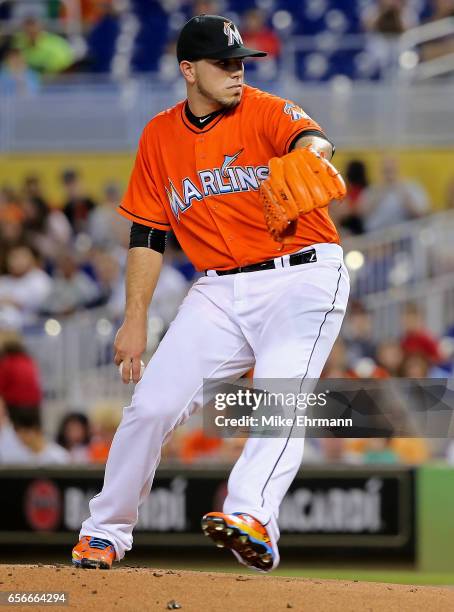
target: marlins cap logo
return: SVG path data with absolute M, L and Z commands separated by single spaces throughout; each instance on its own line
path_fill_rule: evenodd
M 228 39 L 228 46 L 233 46 L 235 42 L 239 45 L 243 45 L 243 41 L 239 32 L 235 25 L 231 22 L 224 22 L 224 32 Z

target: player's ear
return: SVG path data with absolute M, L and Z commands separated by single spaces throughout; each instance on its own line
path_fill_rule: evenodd
M 187 82 L 191 84 L 195 82 L 195 66 L 193 62 L 190 62 L 186 60 L 183 60 L 180 64 L 180 70 L 183 76 Z

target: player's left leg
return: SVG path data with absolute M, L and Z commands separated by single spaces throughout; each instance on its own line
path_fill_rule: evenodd
M 267 271 L 250 274 L 246 291 L 252 297 L 256 290 L 254 286 L 261 283 L 266 290 L 265 303 L 243 321 L 249 335 L 256 357 L 254 380 L 269 379 L 268 390 L 273 379 L 283 378 L 291 379 L 291 391 L 296 393 L 319 377 L 339 332 L 346 308 L 349 291 L 348 274 L 343 263 L 341 248 L 334 245 L 326 245 L 334 248 L 318 248 L 316 263 L 273 271 L 267 278 Z M 282 438 L 250 438 L 230 475 L 224 513 L 231 515 L 240 512 L 254 517 L 253 529 L 255 540 L 260 540 L 260 526 L 265 526 L 272 551 L 269 569 L 276 567 L 279 561 L 277 545 L 279 531 L 277 522 L 279 507 L 302 462 L 304 442 L 300 431 L 289 427 Z M 227 527 L 243 534 L 240 528 L 244 521 L 238 516 Z M 254 566 L 243 554 L 243 549 L 238 546 L 237 558 L 243 563 Z M 250 527 L 243 525 L 246 533 Z

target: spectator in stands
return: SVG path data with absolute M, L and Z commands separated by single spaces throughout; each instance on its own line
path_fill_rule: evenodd
M 48 202 L 46 198 L 43 193 L 42 188 L 41 182 L 39 176 L 31 174 L 25 177 L 22 190 L 24 198 L 31 200 L 36 206 L 40 214 L 45 214 L 49 211 L 50 207 Z
M 73 463 L 88 463 L 90 460 L 90 453 L 91 431 L 90 423 L 87 416 L 82 413 L 73 412 L 66 415 L 61 422 L 56 439 L 57 443 L 68 452 Z
M 387 69 L 392 63 L 397 52 L 398 36 L 410 28 L 418 25 L 418 15 L 414 9 L 413 4 L 404 0 L 379 0 L 366 3 L 361 17 L 364 29 L 370 33 L 365 50 L 372 67 L 381 72 Z
M 39 266 L 37 254 L 29 246 L 18 246 L 11 249 L 6 257 L 7 274 L 0 276 L 0 323 L 8 327 L 19 328 L 35 322 L 38 314 L 52 287 L 52 280 Z
M 150 306 L 150 313 L 159 317 L 163 322 L 165 330 L 175 317 L 180 306 L 188 290 L 189 286 L 186 280 L 181 272 L 164 262 L 161 272 Z
M 84 192 L 79 173 L 73 169 L 68 169 L 62 175 L 62 181 L 65 192 L 65 197 L 63 206 L 63 210 L 75 234 L 82 232 L 88 233 L 89 229 L 89 217 L 91 212 L 95 209 L 96 205 L 95 201 L 88 195 Z
M 121 419 L 121 406 L 109 403 L 103 403 L 95 406 L 91 414 L 91 418 L 93 433 L 89 451 L 90 461 L 96 463 L 105 463 L 107 459 L 114 435 Z
M 97 23 L 103 18 L 105 14 L 112 10 L 114 2 L 114 0 L 79 0 L 78 5 L 79 15 L 85 30 Z M 69 20 L 74 17 L 71 3 L 60 2 L 59 13 L 60 18 L 64 20 Z
M 23 464 L 40 465 L 50 463 L 65 463 L 69 460 L 66 452 L 61 447 L 46 440 L 41 428 L 41 408 L 42 392 L 38 369 L 33 359 L 28 355 L 18 335 L 4 330 L 0 335 L 0 464 Z
M 378 344 L 375 358 L 378 365 L 386 370 L 393 378 L 399 375 L 403 357 L 402 347 L 398 341 L 390 339 L 391 340 L 385 340 Z
M 423 187 L 418 182 L 405 180 L 400 177 L 399 167 L 397 159 L 393 157 L 385 157 L 382 162 L 381 170 L 382 176 L 380 182 L 367 188 L 361 198 L 361 210 L 365 223 L 366 232 L 385 229 L 406 221 L 420 217 L 427 213 L 429 209 L 428 197 Z
M 413 378 L 417 379 L 428 378 L 429 376 L 431 366 L 431 362 L 427 355 L 421 352 L 410 352 L 406 354 L 405 353 L 399 369 L 399 375 L 403 378 Z
M 23 409 L 17 409 L 9 411 L 9 419 L 0 399 L 0 464 L 39 466 L 53 464 L 67 464 L 70 458 L 66 450 L 57 444 L 48 440 L 42 431 L 40 415 L 39 411 Z
M 400 462 L 399 456 L 392 447 L 394 441 L 390 438 L 371 438 L 366 440 L 366 444 L 364 450 L 362 459 L 365 464 L 396 464 Z
M 417 354 L 426 359 L 428 363 L 434 365 L 440 363 L 442 357 L 438 340 L 432 334 L 426 327 L 422 310 L 417 304 L 410 303 L 405 306 L 402 317 L 402 324 L 403 334 L 401 338 L 401 347 L 404 353 L 404 357 L 411 354 Z M 420 362 L 418 370 L 422 372 L 425 371 Z M 417 368 L 412 361 L 412 372 Z M 402 373 L 403 376 L 409 376 L 409 373 Z M 408 371 L 409 365 L 406 365 L 404 369 Z
M 366 30 L 379 33 L 385 35 L 397 35 L 412 27 L 418 26 L 418 16 L 411 3 L 404 0 L 378 0 L 378 1 L 367 4 L 362 16 L 363 24 Z
M 335 343 L 326 364 L 322 374 L 322 378 L 385 378 L 389 377 L 388 372 L 381 367 L 370 357 L 354 357 L 350 358 L 346 347 L 346 343 L 341 336 Z
M 39 73 L 46 74 L 53 74 L 61 72 L 70 67 L 75 58 L 74 53 L 69 43 L 62 37 L 56 34 L 45 31 L 38 17 L 30 16 L 24 19 L 21 31 L 17 33 L 14 39 L 14 46 L 22 52 L 29 67 Z
M 92 254 L 92 259 L 94 266 L 95 277 L 102 297 L 102 301 L 106 304 L 110 312 L 115 318 L 120 315 L 124 306 L 124 275 L 120 261 L 110 250 L 93 249 Z
M 42 398 L 42 391 L 38 367 L 34 360 L 27 352 L 19 335 L 15 331 L 0 329 L 0 395 L 9 410 L 18 407 L 34 411 L 39 411 Z
M 6 186 L 0 188 L 0 274 L 5 274 L 7 270 L 6 261 L 9 250 L 13 247 L 23 243 L 25 239 L 23 226 L 24 214 L 19 197 L 13 190 Z
M 430 458 L 430 449 L 427 441 L 423 438 L 413 437 L 415 438 L 393 438 L 392 441 L 391 447 L 399 458 L 400 462 L 409 465 L 418 465 L 427 462 Z
M 275 32 L 266 25 L 266 14 L 262 9 L 254 8 L 247 11 L 243 17 L 242 37 L 245 45 L 265 51 L 268 55 L 267 59 L 276 59 L 281 54 L 281 43 L 279 38 Z
M 352 439 L 347 442 L 348 449 L 353 453 L 358 453 L 361 458 L 361 462 L 374 463 L 394 463 L 396 462 L 408 465 L 417 465 L 426 462 L 430 457 L 430 450 L 426 440 L 417 437 L 411 438 L 388 437 L 384 438 Z
M 209 461 L 218 460 L 218 456 L 224 441 L 220 438 L 215 438 L 207 436 L 202 428 L 196 428 L 186 433 L 182 440 L 179 455 L 180 460 L 184 463 L 191 463 L 203 461 Z
M 21 225 L 24 218 L 24 214 L 21 205 L 20 199 L 18 195 L 14 190 L 7 186 L 3 186 L 0 190 L 0 227 L 6 226 L 12 224 L 16 224 Z
M 65 215 L 61 210 L 49 208 L 46 202 L 39 196 L 30 195 L 26 189 L 22 205 L 22 209 L 24 216 L 24 221 L 23 225 L 25 234 L 27 240 L 38 252 L 43 257 L 49 261 L 53 261 L 57 257 L 58 253 L 70 243 L 72 235 L 72 229 Z
M 354 452 L 349 449 L 345 439 L 333 437 L 321 438 L 319 442 L 322 462 L 336 465 L 341 464 L 356 464 L 360 462 L 360 455 Z
M 95 247 L 108 248 L 113 248 L 120 244 L 125 244 L 125 239 L 129 240 L 130 223 L 115 211 L 120 202 L 121 198 L 121 191 L 119 185 L 113 182 L 107 184 L 104 189 L 104 201 L 97 206 L 91 213 L 89 219 L 89 233 Z
M 95 282 L 83 271 L 78 266 L 75 256 L 69 252 L 61 252 L 57 259 L 53 282 L 51 290 L 44 301 L 41 306 L 41 311 L 46 314 L 53 315 L 68 315 L 80 309 L 92 306 L 99 301 L 100 295 L 99 289 Z
M 39 87 L 39 80 L 37 74 L 27 66 L 22 52 L 18 49 L 11 48 L 7 52 L 0 70 L 0 95 L 12 95 L 25 96 L 33 94 L 37 92 Z
M 167 244 L 164 258 L 165 262 L 173 267 L 183 274 L 187 281 L 193 281 L 197 273 L 194 267 L 190 261 L 189 261 L 175 237 L 174 233 L 169 231 L 167 238 Z
M 266 24 L 266 13 L 258 8 L 253 8 L 245 12 L 243 19 L 243 25 L 242 29 L 244 44 L 249 45 L 257 44 L 262 46 L 256 48 L 261 48 L 268 53 L 267 57 L 258 62 L 252 62 L 245 60 L 251 70 L 254 70 L 258 78 L 265 79 L 272 79 L 276 77 L 277 69 L 277 60 L 281 53 L 281 43 L 277 34 Z
M 188 290 L 189 285 L 182 273 L 164 261 L 160 275 L 149 309 L 150 315 L 161 320 L 164 332 L 174 318 L 179 307 Z M 124 272 L 118 260 L 111 252 L 98 250 L 94 253 L 93 258 L 98 285 L 101 293 L 107 301 L 107 307 L 114 318 L 120 317 L 125 305 L 124 278 Z
M 323 370 L 322 377 L 325 378 L 346 378 L 348 369 L 347 353 L 344 341 L 342 337 L 338 337 L 333 347 Z
M 195 16 L 204 14 L 211 15 L 215 15 L 220 14 L 220 8 L 218 0 L 195 0 L 191 3 L 192 5 L 192 16 Z
M 347 233 L 355 235 L 364 233 L 364 224 L 359 204 L 361 195 L 368 186 L 369 182 L 367 175 L 367 170 L 364 162 L 357 160 L 351 160 L 347 165 L 344 176 L 345 176 L 347 187 L 347 195 L 340 207 L 337 203 L 330 208 L 330 213 L 342 230 L 346 230 Z
M 343 336 L 347 350 L 349 363 L 354 363 L 362 358 L 374 358 L 376 348 L 372 338 L 372 323 L 371 316 L 362 303 L 358 301 L 352 301 L 349 306 L 347 316 L 343 328 Z

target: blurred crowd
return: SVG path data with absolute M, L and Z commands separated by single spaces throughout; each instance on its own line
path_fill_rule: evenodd
M 243 4 L 233 0 L 191 0 L 124 2 L 117 0 L 82 0 L 72 3 L 55 0 L 36 0 L 32 3 L 3 0 L 0 7 L 0 60 L 0 89 L 1 93 L 30 94 L 37 92 L 41 79 L 54 80 L 61 74 L 94 72 L 111 73 L 119 77 L 138 72 L 156 72 L 166 79 L 173 79 L 178 73 L 175 57 L 175 40 L 179 29 L 186 19 L 197 14 L 231 14 L 238 22 L 246 45 L 267 51 L 269 57 L 253 65 L 259 77 L 274 78 L 284 42 L 292 35 L 318 35 L 325 31 L 336 38 L 346 33 L 365 34 L 367 42 L 362 52 L 353 57 L 352 63 L 357 65 L 353 73 L 354 78 L 375 78 L 385 74 L 395 56 L 395 38 L 410 28 L 454 15 L 454 0 L 372 0 L 347 4 L 335 1 L 308 2 L 304 9 L 299 2 L 290 0 L 281 7 L 276 2 Z M 337 67 L 342 75 L 342 60 L 334 58 L 334 74 L 325 67 L 330 59 L 321 52 L 301 56 L 300 61 L 307 64 L 306 74 L 297 69 L 297 74 L 311 78 L 327 78 L 336 74 Z M 430 60 L 453 52 L 454 37 L 447 36 L 424 44 L 418 52 L 421 60 Z
M 52 437 L 45 427 L 46 395 L 43 388 L 39 366 L 28 350 L 27 338 L 41 328 L 49 316 L 62 321 L 78 313 L 101 307 L 115 326 L 121 321 L 124 305 L 124 269 L 129 240 L 129 223 L 115 212 L 124 186 L 112 181 L 105 185 L 102 197 L 95 196 L 84 186 L 83 175 L 71 167 L 60 175 L 62 198 L 51 202 L 38 174 L 26 176 L 21 186 L 0 185 L 0 464 L 104 464 L 123 407 L 111 400 L 64 414 Z M 175 58 L 175 36 L 185 19 L 200 13 L 222 14 L 225 9 L 239 12 L 239 23 L 245 45 L 266 50 L 269 58 L 256 64 L 261 76 L 271 78 L 281 58 L 286 38 L 293 34 L 312 35 L 307 19 L 316 27 L 324 14 L 320 7 L 330 8 L 330 2 L 308 2 L 304 16 L 286 13 L 271 1 L 267 10 L 248 2 L 246 11 L 240 3 L 209 0 L 131 3 L 143 10 L 141 27 L 147 26 L 150 6 L 166 15 L 166 23 L 175 24 L 163 33 L 157 30 L 135 31 L 125 13 L 127 4 L 113 0 L 80 0 L 77 32 L 70 4 L 59 0 L 38 0 L 32 3 L 0 1 L 0 38 L 0 94 L 33 96 L 45 82 L 73 72 L 111 72 L 119 37 L 124 34 L 120 48 L 128 47 L 128 36 L 143 37 L 160 51 L 154 67 L 146 56 L 137 55 L 135 69 L 145 71 L 155 69 L 165 78 L 173 79 L 179 71 Z M 322 374 L 327 378 L 449 378 L 454 372 L 454 324 L 436 337 L 428 327 L 419 304 L 409 302 L 403 312 L 399 337 L 375 339 L 372 319 L 364 304 L 353 295 L 342 331 Z M 382 231 L 429 214 L 433 205 L 420 181 L 402 176 L 397 158 L 386 156 L 381 162 L 379 179 L 373 183 L 362 159 L 351 160 L 343 172 L 349 189 L 345 202 L 330 209 L 343 238 Z M 367 32 L 367 61 L 382 70 L 389 66 L 396 36 L 417 25 L 454 15 L 454 1 L 373 0 L 361 3 L 358 31 Z M 326 439 L 305 441 L 305 462 L 386 463 L 418 464 L 433 456 L 434 450 L 423 438 L 406 439 L 389 438 L 362 440 Z M 149 311 L 162 323 L 161 336 L 170 323 L 196 274 L 174 239 L 170 235 L 161 276 Z M 235 461 L 245 440 L 208 438 L 196 419 L 191 426 L 179 429 L 162 451 L 164 460 L 186 463 Z M 454 51 L 452 36 L 421 46 L 420 57 L 429 60 Z M 332 13 L 325 25 L 342 36 L 342 12 Z M 435 454 L 454 464 L 454 445 L 441 444 Z M 454 209 L 454 178 L 441 205 L 445 208 Z M 302 5 L 288 1 L 289 10 Z
M 116 212 L 123 187 L 113 182 L 107 183 L 100 201 L 84 187 L 83 178 L 74 168 L 61 173 L 62 199 L 58 202 L 50 202 L 38 175 L 28 175 L 18 189 L 3 184 L 0 193 L 0 463 L 101 463 L 105 461 L 112 438 L 120 420 L 122 406 L 109 400 L 64 415 L 52 440 L 43 430 L 43 418 L 46 402 L 38 365 L 27 349 L 27 340 L 50 316 L 62 321 L 77 313 L 101 307 L 116 327 L 121 321 L 124 305 L 124 268 L 128 246 L 130 224 Z M 352 298 L 341 335 L 335 345 L 322 375 L 327 378 L 449 378 L 454 371 L 454 326 L 446 329 L 441 337 L 435 336 L 427 326 L 419 304 L 408 302 L 402 314 L 399 337 L 376 339 L 371 315 L 362 302 Z M 357 234 L 383 228 L 427 214 L 431 208 L 427 196 L 419 183 L 401 178 L 396 159 L 385 157 L 382 164 L 382 178 L 370 185 L 364 163 L 358 160 L 351 161 L 346 171 L 348 186 L 347 202 L 336 204 L 337 222 L 346 234 Z M 429 458 L 434 450 L 423 439 L 348 440 L 332 439 L 306 441 L 306 462 L 389 463 L 419 463 Z M 179 429 L 164 449 L 163 459 L 185 463 L 214 461 L 231 462 L 240 454 L 244 439 L 219 440 L 207 437 L 196 419 L 191 426 Z M 163 272 L 149 311 L 162 320 L 162 334 L 169 325 L 196 274 L 176 242 L 171 237 L 165 256 Z M 454 448 L 443 445 L 436 451 L 454 461 Z
M 123 187 L 113 180 L 105 185 L 102 196 L 95 196 L 85 187 L 82 174 L 71 167 L 60 174 L 61 196 L 58 201 L 50 201 L 38 175 L 32 174 L 25 176 L 21 185 L 13 187 L 5 181 L 0 187 L 0 326 L 28 331 L 42 322 L 43 317 L 64 317 L 90 308 L 105 307 L 113 320 L 121 319 L 124 303 L 124 268 L 129 241 L 130 223 L 116 212 Z M 349 191 L 343 204 L 333 203 L 330 210 L 343 239 L 353 235 L 386 230 L 404 222 L 423 217 L 431 212 L 432 205 L 424 188 L 416 179 L 402 176 L 397 157 L 384 156 L 382 160 L 380 176 L 376 182 L 369 181 L 366 164 L 358 159 L 350 161 L 343 170 Z M 174 317 L 177 308 L 197 274 L 170 233 L 162 272 L 152 306 L 154 312 L 167 326 Z M 446 195 L 445 209 L 454 207 L 454 180 Z
M 97 201 L 87 193 L 77 171 L 70 169 L 63 172 L 61 178 L 63 197 L 59 203 L 50 202 L 43 191 L 39 177 L 29 175 L 18 190 L 5 185 L 0 188 L 0 327 L 29 330 L 45 316 L 67 316 L 83 309 L 104 306 L 114 320 L 122 315 L 124 303 L 124 269 L 129 240 L 129 222 L 122 218 L 115 210 L 120 200 L 120 187 L 113 182 L 106 185 L 102 200 Z M 167 324 L 172 320 L 194 274 L 194 270 L 186 261 L 179 263 L 181 258 L 178 245 L 172 239 L 167 250 L 163 271 L 152 306 L 155 313 Z
M 386 156 L 381 160 L 380 175 L 379 180 L 371 185 L 365 163 L 360 160 L 353 160 L 349 162 L 343 174 L 346 180 L 348 190 L 348 194 L 341 206 L 332 206 L 331 213 L 344 236 L 362 234 L 368 232 L 387 229 L 401 223 L 422 217 L 430 212 L 431 205 L 424 187 L 415 179 L 409 180 L 401 175 L 398 159 L 391 156 Z
M 67 412 L 61 417 L 53 437 L 43 429 L 43 414 L 45 403 L 38 365 L 28 352 L 17 333 L 3 330 L 0 334 L 0 465 L 54 465 L 84 464 L 101 465 L 105 463 L 116 429 L 121 421 L 122 407 L 116 400 L 98 402 L 87 410 Z M 357 304 L 352 304 L 348 315 L 343 337 L 337 341 L 322 374 L 323 378 L 380 379 L 391 377 L 421 378 L 437 376 L 448 377 L 447 372 L 439 372 L 443 360 L 441 342 L 424 328 L 421 314 L 415 306 L 409 306 L 404 316 L 402 337 L 397 340 L 385 340 L 377 344 L 371 341 L 369 315 Z M 305 441 L 304 462 L 308 464 L 350 464 L 354 465 L 385 464 L 417 465 L 432 459 L 444 459 L 454 466 L 454 445 L 447 440 L 433 442 L 420 437 L 415 429 L 413 437 L 403 438 L 390 436 L 381 438 L 353 439 L 328 437 L 321 439 L 309 439 Z M 245 438 L 214 438 L 206 434 L 199 415 L 175 432 L 163 449 L 162 458 L 165 463 L 182 465 L 231 464 L 239 457 L 245 442 Z

